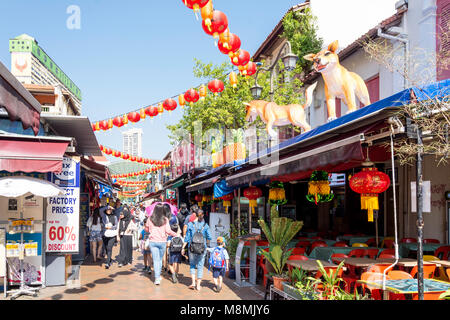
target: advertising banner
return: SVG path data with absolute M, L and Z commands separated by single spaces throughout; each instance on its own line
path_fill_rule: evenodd
M 226 237 L 224 236 L 229 236 L 230 230 L 230 214 L 212 212 L 211 211 L 210 216 L 209 224 L 212 238 L 211 243 L 212 247 L 217 245 L 216 241 L 218 236 Z
M 80 205 L 80 163 L 70 158 L 64 158 L 62 172 L 57 174 L 49 173 L 49 180 L 65 190 L 65 194 L 60 196 L 48 198 L 47 214 L 46 249 L 46 253 L 78 253 L 79 249 L 79 227 Z

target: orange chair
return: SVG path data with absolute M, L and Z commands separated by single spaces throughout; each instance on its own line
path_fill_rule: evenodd
M 365 255 L 369 257 L 371 259 L 375 259 L 377 257 L 379 250 L 377 249 L 366 249 Z
M 380 259 L 384 258 L 389 259 L 395 259 L 395 254 L 383 253 L 379 253 L 381 254 L 377 257 Z
M 337 271 L 337 267 L 324 267 L 324 269 L 327 275 L 331 276 L 335 275 Z M 320 279 L 322 276 L 322 274 L 320 270 L 319 269 L 316 273 L 315 277 L 316 279 Z M 319 283 L 316 287 L 316 290 L 321 291 L 323 292 L 324 290 L 323 286 L 320 284 Z M 343 270 L 343 268 L 340 268 L 337 274 L 337 277 L 342 278 Z
M 382 296 L 381 292 L 382 290 L 376 287 L 373 287 L 369 285 L 365 284 L 361 284 L 361 290 L 363 295 L 365 294 L 365 290 L 368 289 L 370 292 L 370 297 L 375 300 L 382 300 Z M 379 280 L 383 280 L 383 275 L 382 273 L 370 272 L 365 272 L 361 274 L 361 280 L 370 281 Z M 388 275 L 387 277 L 386 275 L 386 279 L 389 279 Z
M 298 243 L 297 241 L 296 247 L 301 247 L 308 248 L 310 246 L 310 242 L 308 241 L 299 241 Z
M 435 256 L 439 258 L 441 260 L 449 260 L 450 254 L 450 246 L 446 245 L 448 246 L 442 246 L 435 250 L 434 255 Z
M 305 254 L 306 250 L 306 248 L 302 247 L 296 247 L 292 249 L 291 255 L 301 255 Z
M 436 265 L 434 264 L 424 264 L 423 267 L 423 273 L 424 279 L 432 279 L 434 278 L 434 274 L 436 267 Z M 417 275 L 418 270 L 418 266 L 416 265 L 411 271 L 410 273 L 413 278 Z
M 376 238 L 371 238 L 369 239 L 365 242 L 369 247 L 377 247 L 377 245 Z
M 393 280 L 412 279 L 414 278 L 408 273 L 404 271 L 398 270 L 392 270 L 388 272 L 388 274 L 389 278 Z M 403 294 L 398 294 L 389 292 L 389 300 L 406 300 L 405 295 Z
M 337 260 L 333 258 L 349 258 L 349 256 L 343 253 L 334 253 L 336 254 L 332 254 L 331 259 L 332 262 L 338 265 L 340 264 L 341 260 Z
M 368 268 L 366 272 L 382 273 L 392 264 L 387 264 L 379 263 L 381 264 L 376 264 L 372 265 Z
M 352 250 L 348 253 L 349 258 L 350 257 L 364 257 L 366 252 L 366 249 L 354 249 Z
M 348 247 L 347 243 L 344 241 L 339 241 L 335 243 L 332 245 L 335 247 Z
M 402 238 L 400 241 L 400 243 L 417 243 L 417 239 L 413 238 Z
M 429 243 L 435 243 L 439 244 L 441 242 L 437 239 L 432 239 L 428 238 L 430 239 L 424 239 L 423 242 L 424 244 Z

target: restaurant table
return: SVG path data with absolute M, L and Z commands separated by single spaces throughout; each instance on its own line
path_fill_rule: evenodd
M 418 247 L 418 243 L 399 243 L 399 255 L 402 257 L 408 257 L 411 251 L 417 251 Z M 440 247 L 448 244 L 427 243 L 423 243 L 423 252 L 425 252 L 432 253 L 434 256 L 434 252 Z
M 395 259 L 387 258 L 376 259 L 364 258 L 335 258 L 336 261 L 344 261 L 345 264 L 353 266 L 357 268 L 367 268 L 375 264 L 393 264 L 395 261 Z M 403 267 L 415 267 L 417 264 L 417 260 L 408 258 L 400 258 L 396 265 Z M 424 264 L 435 264 L 439 266 L 438 262 L 435 263 L 430 261 L 423 261 Z
M 418 283 L 417 279 L 403 279 L 399 280 L 385 280 L 385 289 L 383 293 L 383 299 L 386 300 L 388 299 L 388 292 L 392 292 L 398 294 L 412 295 L 412 299 L 413 298 L 418 295 Z M 450 289 L 450 283 L 434 279 L 424 279 L 423 285 L 424 289 L 424 298 L 432 298 L 437 300 L 439 295 L 444 292 Z M 383 290 L 383 280 L 358 280 L 357 282 L 372 286 Z
M 319 270 L 319 266 L 317 263 L 318 260 L 311 259 L 306 261 L 302 260 L 290 260 L 285 263 L 303 270 L 311 272 L 312 271 L 317 271 Z M 338 265 L 331 263 L 327 261 L 320 260 L 323 266 L 326 267 L 338 267 Z
M 351 251 L 359 248 L 351 247 L 315 247 L 308 256 L 309 258 L 323 260 L 327 261 L 331 261 L 331 258 L 332 254 L 338 253 L 342 253 L 347 254 Z M 383 249 L 372 247 L 366 247 L 362 249 L 376 249 L 381 250 Z
M 435 263 L 437 265 L 441 266 L 445 268 L 450 268 L 450 261 L 446 260 L 432 260 L 429 262 Z

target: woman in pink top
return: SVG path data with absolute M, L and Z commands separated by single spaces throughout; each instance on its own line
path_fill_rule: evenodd
M 155 285 L 159 285 L 161 281 L 161 277 L 162 261 L 165 250 L 166 252 L 167 236 L 177 236 L 177 233 L 171 230 L 169 223 L 169 221 L 166 217 L 166 212 L 172 210 L 168 204 L 158 203 L 154 208 L 151 217 L 148 219 L 145 227 L 146 231 L 150 233 L 149 237 L 150 243 L 150 250 L 152 255 L 154 271 L 155 275 Z

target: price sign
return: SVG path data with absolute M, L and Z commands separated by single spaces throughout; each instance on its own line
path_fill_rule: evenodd
M 79 224 L 80 202 L 80 190 L 79 186 L 80 164 L 70 158 L 64 158 L 62 172 L 58 174 L 50 174 L 49 180 L 61 187 L 65 190 L 65 194 L 60 196 L 48 198 L 47 215 L 46 248 L 46 252 L 57 253 L 78 253 L 79 249 Z

